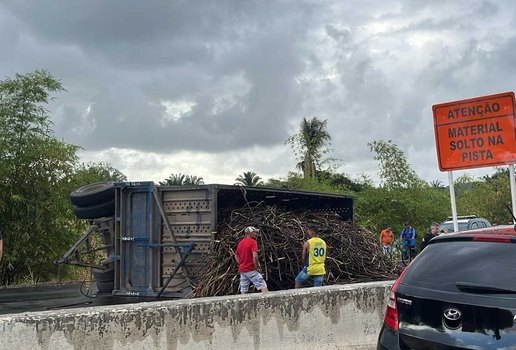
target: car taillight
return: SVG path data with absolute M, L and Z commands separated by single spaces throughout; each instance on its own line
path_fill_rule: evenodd
M 391 290 L 391 292 L 387 302 L 387 305 L 385 317 L 384 321 L 385 325 L 395 331 L 398 331 L 398 313 L 396 307 L 396 296 L 395 292 Z
M 511 239 L 507 237 L 497 237 L 481 236 L 477 236 L 472 238 L 473 241 L 491 242 L 495 242 L 510 243 L 511 241 Z
M 398 331 L 398 323 L 399 321 L 397 308 L 396 303 L 396 291 L 399 284 L 406 270 L 406 267 L 401 273 L 393 285 L 388 299 L 387 301 L 387 305 L 384 322 L 386 326 L 390 328 L 395 331 Z

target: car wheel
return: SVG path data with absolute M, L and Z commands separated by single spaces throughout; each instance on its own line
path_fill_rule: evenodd
M 115 188 L 114 187 L 114 183 L 109 181 L 104 181 L 85 185 L 80 187 L 76 189 L 70 193 L 70 199 L 73 205 L 78 206 L 91 206 L 95 205 L 99 203 L 104 203 L 114 199 Z
M 106 202 L 95 205 L 89 206 L 78 206 L 74 205 L 73 207 L 75 212 L 76 217 L 80 219 L 94 219 L 104 217 L 109 217 L 114 215 L 115 211 L 115 200 L 113 199 L 110 201 Z

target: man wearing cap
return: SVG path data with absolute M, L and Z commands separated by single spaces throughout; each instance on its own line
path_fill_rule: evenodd
M 246 236 L 238 243 L 235 254 L 235 258 L 239 266 L 240 280 L 240 292 L 243 294 L 248 292 L 250 282 L 254 285 L 256 289 L 266 293 L 268 290 L 267 285 L 263 277 L 259 271 L 261 269 L 258 257 L 258 248 L 256 238 L 256 236 L 259 231 L 258 229 L 252 226 L 248 226 L 244 231 Z

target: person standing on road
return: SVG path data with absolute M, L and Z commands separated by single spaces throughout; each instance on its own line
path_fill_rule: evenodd
M 252 226 L 248 226 L 244 231 L 246 236 L 238 243 L 235 254 L 235 258 L 239 267 L 240 279 L 240 292 L 243 294 L 248 293 L 250 282 L 254 285 L 256 289 L 266 293 L 268 290 L 267 285 L 260 271 L 261 269 L 258 257 L 258 247 L 256 237 L 260 230 Z
M 420 246 L 420 252 L 423 251 L 428 244 L 431 239 L 439 235 L 439 224 L 435 222 L 434 222 L 431 224 L 430 231 L 426 232 Z
M 410 248 L 410 252 L 411 256 L 415 256 L 416 240 L 416 231 L 409 223 L 405 223 L 404 228 L 401 232 L 400 236 L 402 243 L 402 247 L 404 248 L 408 246 Z
M 391 227 L 387 226 L 381 231 L 380 236 L 380 242 L 382 246 L 384 255 L 390 255 L 392 251 L 392 244 L 394 240 L 394 235 L 392 231 Z
M 325 267 L 324 265 L 326 257 L 326 245 L 325 241 L 318 237 L 319 231 L 317 226 L 309 226 L 308 233 L 309 239 L 304 243 L 302 253 L 302 262 L 304 267 L 295 279 L 295 288 L 301 288 L 304 282 L 313 277 L 314 286 L 322 286 L 325 273 Z

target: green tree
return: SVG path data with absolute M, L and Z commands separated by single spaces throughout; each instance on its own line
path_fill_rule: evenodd
M 204 184 L 204 181 L 202 177 L 200 177 L 178 173 L 179 174 L 172 174 L 167 178 L 163 181 L 159 181 L 159 185 L 177 186 L 192 185 L 200 185 Z
M 238 181 L 234 184 L 236 185 L 251 186 L 249 187 L 262 186 L 263 182 L 261 178 L 256 173 L 249 171 L 247 171 L 240 175 L 234 180 Z
M 202 185 L 204 184 L 204 180 L 202 177 L 198 177 L 193 175 L 190 175 L 186 177 L 184 185 Z
M 354 192 L 359 192 L 363 190 L 367 186 L 369 186 L 369 184 L 363 180 L 357 181 L 359 180 L 354 180 L 345 174 L 323 170 L 317 172 L 317 178 L 320 180 L 327 180 L 333 186 L 337 188 L 346 188 Z
M 430 186 L 418 177 L 407 161 L 403 152 L 391 141 L 380 140 L 368 144 L 371 151 L 376 153 L 374 158 L 379 161 L 380 170 L 379 174 L 383 184 L 379 188 L 367 187 L 356 195 L 356 219 L 359 224 L 370 229 L 374 232 L 379 232 L 382 227 L 391 226 L 396 232 L 400 233 L 404 222 L 409 222 L 418 232 L 418 241 L 422 238 L 423 234 L 429 227 L 431 222 L 444 220 L 449 212 L 449 197 L 447 192 Z
M 444 186 L 440 180 L 434 180 L 430 182 L 430 186 L 436 188 L 444 189 L 445 188 Z
M 477 180 L 468 174 L 467 173 L 460 176 L 454 180 L 454 187 L 456 198 L 460 197 L 465 193 L 473 189 L 474 184 Z
M 322 121 L 315 117 L 309 120 L 304 117 L 301 123 L 299 132 L 293 135 L 287 139 L 286 143 L 290 145 L 299 160 L 297 167 L 302 171 L 305 178 L 315 178 L 322 161 L 322 155 L 328 152 L 328 148 L 331 137 L 327 129 L 327 120 Z
M 446 218 L 450 209 L 449 197 L 447 192 L 429 186 L 406 189 L 404 188 L 393 190 L 383 187 L 369 187 L 356 194 L 355 199 L 355 219 L 360 225 L 369 229 L 373 232 L 379 233 L 382 227 L 390 226 L 398 233 L 400 233 L 404 223 L 409 221 L 413 227 L 415 227 L 418 233 L 418 241 L 422 238 L 424 233 L 429 227 L 432 222 L 436 221 L 441 222 Z
M 0 279 L 3 284 L 19 283 L 25 281 L 41 281 L 54 278 L 57 272 L 67 268 L 58 268 L 53 264 L 70 246 L 82 232 L 85 224 L 75 218 L 69 199 L 69 193 L 75 188 L 84 184 L 104 180 L 126 179 L 121 173 L 105 163 L 78 164 L 77 151 L 81 148 L 55 138 L 46 106 L 52 99 L 51 95 L 65 90 L 60 82 L 43 70 L 22 75 L 18 73 L 14 79 L 0 80 L 0 222 L 4 235 L 4 255 L 0 267 Z
M 61 185 L 67 174 L 71 173 L 78 158 L 76 153 L 79 147 L 54 138 L 46 106 L 51 99 L 50 94 L 63 91 L 62 84 L 45 71 L 37 71 L 23 75 L 17 74 L 15 78 L 0 81 L 0 204 L 0 224 L 4 232 L 4 245 L 5 257 L 2 261 L 0 276 L 4 284 L 19 281 L 24 275 L 45 276 L 51 269 L 50 265 L 68 246 L 74 238 L 74 233 L 69 227 L 71 216 L 71 209 Z
M 511 221 L 511 216 L 510 211 L 506 208 L 511 206 L 509 174 L 508 169 L 498 168 L 495 174 L 478 179 L 474 179 L 470 177 L 459 178 L 458 186 L 460 190 L 456 191 L 457 207 L 457 211 L 459 215 L 466 215 L 473 214 L 501 224 L 506 224 Z
M 75 166 L 73 173 L 68 176 L 66 180 L 70 184 L 71 190 L 86 184 L 102 181 L 109 181 L 122 182 L 127 181 L 127 177 L 118 170 L 114 168 L 109 164 L 105 162 L 100 162 L 98 163 L 93 162 L 85 164 L 83 163 Z
M 391 141 L 378 140 L 368 143 L 370 150 L 375 153 L 374 159 L 379 161 L 380 165 L 379 175 L 383 186 L 390 189 L 399 188 L 406 188 L 424 186 L 424 181 L 419 178 L 406 159 L 404 152 L 398 148 L 398 146 Z
M 287 179 L 269 179 L 265 185 L 265 186 L 269 187 L 293 190 L 298 190 L 315 192 L 339 194 L 350 195 L 354 194 L 353 190 L 344 185 L 333 183 L 332 180 L 324 178 L 304 178 L 302 174 L 290 172 L 287 177 Z

